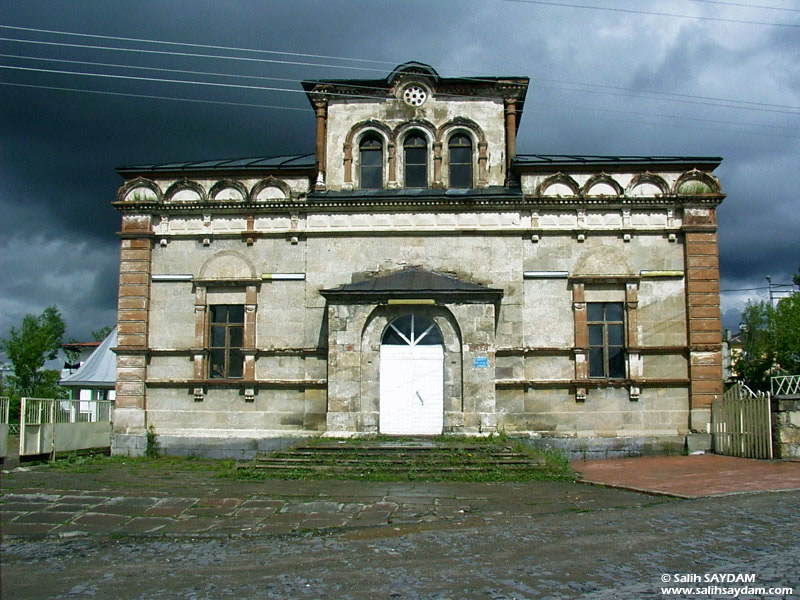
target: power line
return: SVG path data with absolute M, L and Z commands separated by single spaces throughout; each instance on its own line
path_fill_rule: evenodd
M 264 91 L 270 91 L 307 94 L 304 90 L 300 89 L 282 88 L 267 86 L 257 86 L 215 82 L 193 81 L 184 80 L 111 74 L 68 71 L 55 69 L 48 69 L 29 67 L 23 67 L 7 65 L 0 65 L 0 69 L 6 69 L 57 74 L 116 79 L 140 81 L 149 81 L 159 83 L 166 83 L 231 88 Z M 348 97 L 353 97 L 372 98 L 369 96 L 360 96 L 349 94 L 340 94 L 333 92 L 326 92 L 326 95 L 342 95 Z
M 348 61 L 391 65 L 395 63 L 384 61 L 368 59 L 345 57 L 292 52 L 272 50 L 245 48 L 216 45 L 137 38 L 82 33 L 4 25 L 0 25 L 0 29 L 4 29 L 80 37 L 144 43 L 153 43 L 185 47 L 207 48 L 219 50 L 227 50 L 241 52 L 248 52 L 289 56 L 300 56 L 308 58 L 313 58 Z
M 221 60 L 232 60 L 262 63 L 280 64 L 298 66 L 305 66 L 322 67 L 334 69 L 341 69 L 367 71 L 384 73 L 386 70 L 363 67 L 337 65 L 318 63 L 249 57 L 243 57 L 220 55 L 200 54 L 196 53 L 141 49 L 137 48 L 126 48 L 59 42 L 51 42 L 39 40 L 29 40 L 14 38 L 0 37 L 0 40 L 22 43 L 101 50 L 177 56 L 196 58 L 211 58 Z
M 32 88 L 63 91 L 97 94 L 150 99 L 154 99 L 223 105 L 247 107 L 264 108 L 310 112 L 311 108 L 304 108 L 252 103 L 246 103 L 175 97 L 104 91 L 54 86 L 50 86 L 4 82 L 0 82 L 0 85 L 28 88 Z
M 800 12 L 800 9 L 771 6 L 731 2 L 720 0 L 690 0 L 688 1 L 703 3 L 727 6 L 753 8 L 767 10 L 771 10 L 791 12 Z
M 301 81 L 300 79 L 236 74 L 202 71 L 131 65 L 112 63 L 36 57 L 0 53 L 0 57 L 40 61 L 129 69 L 198 75 L 257 80 L 272 80 L 297 83 Z M 731 121 L 676 115 L 671 115 L 597 108 L 582 106 L 570 106 L 569 108 L 607 112 L 613 112 L 663 118 L 679 119 L 724 124 L 749 126 L 785 130 L 784 126 L 736 121 Z M 383 89 L 369 86 L 354 86 L 362 89 L 384 91 Z M 540 105 L 547 105 L 535 100 L 531 100 Z M 781 136 L 785 137 L 798 137 L 796 136 Z
M 593 10 L 641 15 L 688 19 L 693 20 L 701 20 L 739 24 L 783 27 L 800 28 L 800 24 L 794 24 L 767 22 L 733 19 L 719 17 L 697 16 L 672 13 L 655 12 L 632 9 L 605 7 L 577 4 L 561 3 L 543 0 L 502 0 L 506 2 L 511 2 L 559 7 Z
M 131 38 L 72 32 L 0 25 L 0 28 L 37 32 L 59 35 L 133 41 L 141 43 L 160 44 L 201 48 L 224 49 L 239 52 L 265 53 L 289 56 L 313 57 L 329 60 L 360 61 L 395 66 L 395 62 L 315 54 L 310 54 L 273 50 L 233 47 L 140 38 Z M 770 107 L 800 110 L 800 107 L 702 96 L 650 90 L 639 90 L 616 86 L 541 78 L 535 78 L 539 81 L 606 88 L 648 94 L 673 96 Z M 93 48 L 118 51 L 147 52 L 146 50 L 86 45 L 77 45 L 12 38 L 0 38 L 0 40 L 15 41 L 22 43 L 38 43 L 50 45 L 62 45 L 70 47 Z M 266 60 L 266 62 L 307 66 L 354 69 L 385 73 L 384 69 L 322 64 L 293 61 L 282 61 Z M 150 51 L 160 54 L 199 57 L 217 58 L 231 60 L 249 60 L 249 57 L 221 56 L 163 51 Z M 468 80 L 480 82 L 493 82 L 494 80 L 479 77 L 465 76 Z M 453 70 L 454 73 L 466 74 L 468 72 Z

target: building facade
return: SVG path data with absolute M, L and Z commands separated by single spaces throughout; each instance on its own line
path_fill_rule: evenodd
M 384 79 L 310 81 L 303 84 L 316 115 L 316 151 L 312 155 L 136 166 L 119 169 L 124 181 L 114 205 L 122 213 L 114 453 L 142 453 L 146 427 L 153 426 L 166 452 L 245 457 L 301 436 L 371 434 L 484 434 L 499 431 L 584 453 L 670 451 L 708 432 L 711 401 L 722 389 L 716 208 L 724 197 L 713 173 L 720 158 L 520 155 L 515 148 L 528 85 L 527 77 L 442 78 L 428 65 L 407 62 Z

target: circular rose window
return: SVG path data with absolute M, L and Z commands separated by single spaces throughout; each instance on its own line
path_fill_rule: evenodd
M 406 103 L 412 106 L 421 106 L 427 99 L 427 91 L 423 88 L 417 85 L 413 85 L 406 88 L 403 93 L 403 98 Z

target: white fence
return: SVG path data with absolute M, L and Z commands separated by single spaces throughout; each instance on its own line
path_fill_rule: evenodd
M 19 456 L 45 454 L 93 448 L 109 448 L 111 441 L 111 423 L 113 416 L 113 402 L 97 400 L 69 400 L 26 398 L 21 399 L 20 416 Z
M 756 393 L 743 384 L 738 383 L 726 391 L 721 399 L 712 402 L 712 420 L 713 448 L 716 453 L 731 456 L 766 459 L 773 459 L 770 395 L 762 392 Z
M 800 395 L 800 375 L 792 375 L 788 376 L 775 376 L 771 378 L 771 394 L 774 396 L 787 396 Z
M 0 397 L 0 459 L 4 459 L 8 454 L 9 418 L 9 413 L 10 401 L 8 397 Z

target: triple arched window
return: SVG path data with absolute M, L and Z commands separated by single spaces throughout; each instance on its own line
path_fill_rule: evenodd
M 412 131 L 403 139 L 402 152 L 402 178 L 404 188 L 428 188 L 430 182 L 429 177 L 430 145 L 427 137 L 418 131 Z M 474 188 L 474 150 L 472 137 L 463 132 L 457 131 L 448 139 L 446 161 L 447 176 L 446 183 L 450 188 Z M 374 133 L 369 133 L 360 139 L 358 162 L 360 189 L 383 189 L 385 180 L 384 167 L 386 160 L 384 153 L 384 140 Z

